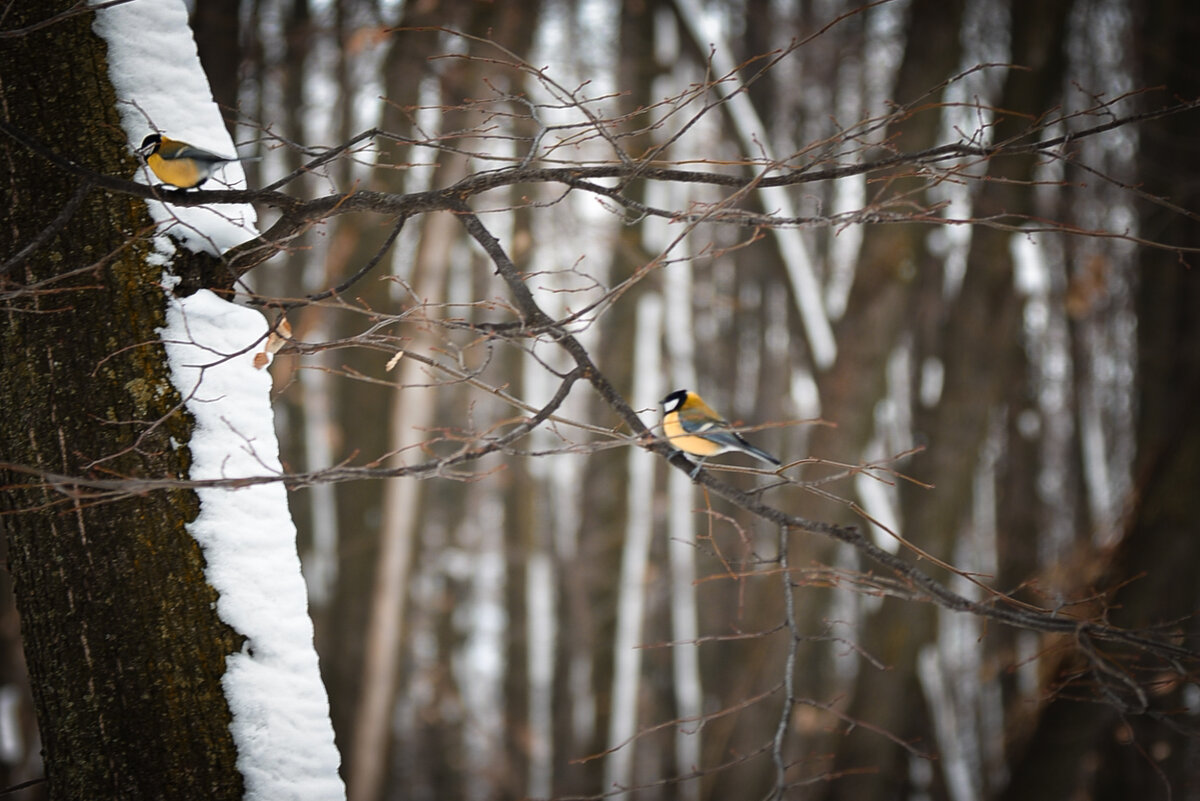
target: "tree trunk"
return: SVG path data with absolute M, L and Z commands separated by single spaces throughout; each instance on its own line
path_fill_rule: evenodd
M 235 139 L 237 126 L 239 70 L 241 64 L 239 0 L 205 0 L 195 4 L 191 20 L 200 58 L 211 87 L 214 100 L 221 108 L 227 128 Z M 284 78 L 292 78 L 289 72 Z
M 1013 266 L 1008 247 L 1011 234 L 984 227 L 974 228 L 964 285 L 945 314 L 938 340 L 947 345 L 942 355 L 947 383 L 936 408 L 917 411 L 914 428 L 928 435 L 929 452 L 914 461 L 913 472 L 936 487 L 933 492 L 904 486 L 901 493 L 905 536 L 936 557 L 950 560 L 956 535 L 971 505 L 974 471 L 992 412 L 1003 402 L 1020 362 L 1020 299 L 1011 291 Z M 886 603 L 866 621 L 864 642 L 890 669 L 881 672 L 865 666 L 858 675 L 849 716 L 868 721 L 923 750 L 936 750 L 928 706 L 916 670 L 921 649 L 936 643 L 936 616 L 933 609 Z M 1014 1 L 1010 11 L 1013 22 L 1012 62 L 1029 70 L 1009 70 L 997 108 L 1035 114 L 1049 107 L 1058 93 L 1063 69 L 1061 46 L 1069 5 Z M 831 786 L 832 798 L 885 799 L 911 790 L 910 755 L 896 743 L 861 726 L 847 734 L 834 763 L 847 777 Z M 986 184 L 976 201 L 976 215 L 983 217 L 999 213 L 1032 213 L 1030 194 L 1024 187 L 1035 177 L 1036 160 L 1030 156 L 989 162 L 988 171 L 996 180 Z M 998 142 L 1024 134 L 1031 121 L 1017 113 L 997 113 L 993 135 Z
M 1109 591 L 1110 622 L 1130 628 L 1158 627 L 1181 642 L 1196 642 L 1200 587 L 1194 569 L 1200 561 L 1194 498 L 1200 478 L 1200 328 L 1195 311 L 1200 303 L 1200 280 L 1194 257 L 1146 247 L 1139 261 L 1137 303 L 1139 347 L 1136 494 L 1123 541 L 1110 552 L 1099 587 Z M 1189 711 L 1182 682 L 1163 683 L 1149 699 L 1149 715 L 1123 715 L 1118 707 L 1075 701 L 1069 688 L 1046 705 L 1022 753 L 1012 762 L 1010 783 L 999 799 L 1060 799 L 1070 790 L 1098 799 L 1196 797 L 1200 784 L 1196 770 L 1195 705 Z M 1161 105 L 1200 96 L 1200 60 L 1194 43 L 1200 30 L 1200 14 L 1192 3 L 1163 0 L 1137 6 L 1138 61 L 1143 71 L 1140 84 L 1167 87 L 1148 102 Z M 1174 208 L 1196 209 L 1200 204 L 1195 178 L 1200 165 L 1194 144 L 1197 116 L 1194 111 L 1141 126 L 1137 169 L 1148 195 L 1168 197 Z M 1147 203 L 1140 208 L 1139 231 L 1169 245 L 1195 250 L 1200 244 L 1195 223 L 1170 209 Z M 1126 657 L 1135 670 L 1151 672 L 1137 654 Z
M 150 243 L 130 240 L 129 232 L 147 228 L 149 219 L 142 201 L 88 190 L 71 219 L 0 275 L 6 303 L 0 318 L 0 405 L 7 417 L 0 434 L 0 461 L 5 467 L 0 505 L 52 799 L 236 799 L 243 791 L 221 681 L 227 655 L 239 647 L 239 636 L 216 618 L 216 593 L 205 581 L 201 549 L 184 528 L 199 508 L 191 490 L 93 494 L 51 476 L 128 479 L 182 477 L 187 472 L 192 424 L 168 378 L 166 360 L 156 329 L 166 323 L 161 268 L 149 265 Z M 0 102 L 6 126 L 98 173 L 132 175 L 135 167 L 119 124 L 102 41 L 91 32 L 92 14 L 81 14 L 0 45 Z M 82 188 L 80 176 L 59 170 L 7 135 L 0 139 L 0 182 L 10 205 L 6 225 L 0 227 L 0 260 L 7 262 L 37 239 Z M 75 5 L 71 0 L 37 0 L 10 7 L 4 26 L 11 30 L 40 21 Z

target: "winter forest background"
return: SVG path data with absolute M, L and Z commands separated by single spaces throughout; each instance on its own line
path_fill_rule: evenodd
M 248 183 L 304 200 L 338 192 L 389 193 L 412 203 L 329 209 L 236 283 L 244 299 L 291 326 L 273 365 L 275 413 L 325 682 L 351 800 L 551 798 L 794 799 L 1200 798 L 1197 489 L 1200 485 L 1198 277 L 1200 10 L 1184 0 L 895 0 L 862 5 L 834 0 L 592 0 L 585 2 L 197 0 L 191 22 L 214 96 L 247 163 Z M 662 395 L 691 387 L 788 466 L 775 476 L 734 455 L 713 460 L 698 484 L 623 409 L 654 429 Z M 14 608 L 5 611 L 1 754 L 9 785 L 41 775 Z M 261 197 L 260 229 L 286 217 L 281 202 Z M 437 193 L 459 183 L 462 200 L 433 203 Z

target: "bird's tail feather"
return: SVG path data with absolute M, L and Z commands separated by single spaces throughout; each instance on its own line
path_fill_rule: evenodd
M 744 445 L 746 452 L 754 456 L 767 463 L 777 466 L 781 465 L 781 461 L 768 453 L 745 442 Z

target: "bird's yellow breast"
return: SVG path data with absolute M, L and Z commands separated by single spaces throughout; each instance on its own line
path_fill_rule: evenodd
M 725 450 L 722 446 L 701 437 L 690 434 L 683 429 L 677 413 L 667 414 L 663 422 L 664 432 L 669 442 L 672 446 L 687 453 L 704 457 L 717 454 Z
M 201 182 L 205 176 L 201 172 L 194 160 L 190 159 L 169 160 L 163 158 L 155 152 L 146 159 L 147 164 L 158 178 L 165 183 L 181 188 L 192 188 Z

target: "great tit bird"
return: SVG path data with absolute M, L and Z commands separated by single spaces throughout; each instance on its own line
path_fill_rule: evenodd
M 695 393 L 682 388 L 671 393 L 660 401 L 663 408 L 663 428 L 669 443 L 680 450 L 701 458 L 690 475 L 694 479 L 708 457 L 732 451 L 742 451 L 770 464 L 778 466 L 782 463 L 770 454 L 751 445 Z
M 251 159 L 222 156 L 196 147 L 184 142 L 171 139 L 154 132 L 146 137 L 137 151 L 157 177 L 165 183 L 183 189 L 198 188 L 223 164 Z

